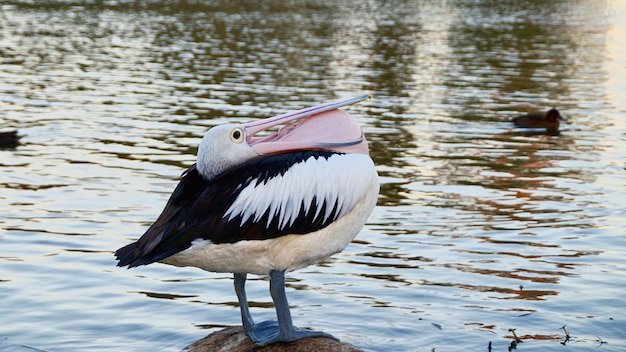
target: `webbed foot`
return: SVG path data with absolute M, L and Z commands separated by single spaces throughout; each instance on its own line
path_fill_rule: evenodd
M 258 346 L 264 346 L 279 342 L 289 342 L 298 340 L 304 338 L 321 336 L 337 340 L 339 340 L 331 335 L 320 331 L 316 331 L 305 329 L 299 329 L 294 327 L 285 332 L 281 332 L 277 321 L 269 320 L 271 321 L 265 321 L 254 325 L 250 331 L 246 331 L 246 333 Z

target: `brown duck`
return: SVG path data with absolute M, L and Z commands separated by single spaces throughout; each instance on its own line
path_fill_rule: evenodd
M 545 128 L 549 131 L 557 131 L 560 123 L 559 120 L 565 121 L 565 118 L 561 116 L 558 110 L 553 108 L 545 112 L 534 112 L 519 116 L 512 119 L 516 127 L 533 128 Z

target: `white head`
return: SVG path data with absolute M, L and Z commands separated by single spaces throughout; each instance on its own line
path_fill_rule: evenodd
M 239 124 L 226 124 L 212 127 L 203 137 L 198 147 L 197 162 L 197 168 L 199 172 L 205 179 L 209 180 L 230 168 L 256 157 L 259 155 L 250 147 L 246 141 L 246 132 L 244 126 Z

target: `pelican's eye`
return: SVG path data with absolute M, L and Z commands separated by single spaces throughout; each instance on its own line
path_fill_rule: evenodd
M 231 141 L 236 142 L 234 143 L 239 143 L 243 142 L 244 138 L 244 133 L 242 129 L 238 127 L 236 128 L 234 128 L 231 133 Z

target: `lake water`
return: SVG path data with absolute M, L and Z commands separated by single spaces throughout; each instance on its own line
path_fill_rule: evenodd
M 194 162 L 198 141 L 209 127 L 229 121 L 244 122 L 347 97 L 370 93 L 372 100 L 347 108 L 363 125 L 382 181 L 379 203 L 362 232 L 346 250 L 329 261 L 289 274 L 287 291 L 295 324 L 323 330 L 369 351 L 489 351 L 508 351 L 514 331 L 521 340 L 518 351 L 626 351 L 626 44 L 626 3 L 622 1 L 291 1 L 272 3 L 213 1 L 54 1 L 4 0 L 0 6 L 0 129 L 18 129 L 23 137 L 17 147 L 0 149 L 0 351 L 177 351 L 221 327 L 241 324 L 231 276 L 157 264 L 131 270 L 116 268 L 113 251 L 139 237 L 160 212 L 185 167 Z M 510 119 L 517 114 L 557 107 L 568 120 L 558 136 L 513 128 Z M 274 316 L 266 278 L 252 277 L 248 285 L 253 315 L 260 321 Z

